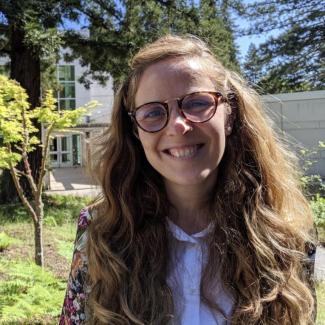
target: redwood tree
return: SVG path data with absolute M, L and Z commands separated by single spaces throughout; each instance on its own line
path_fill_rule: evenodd
M 0 56 L 5 56 L 10 65 L 10 78 L 16 80 L 26 90 L 31 107 L 35 107 L 39 105 L 41 94 L 41 70 L 55 64 L 60 46 L 62 44 L 61 37 L 57 29 L 58 26 L 63 23 L 64 19 L 77 19 L 78 17 L 76 10 L 79 4 L 78 0 L 68 0 L 62 1 L 50 0 L 46 1 L 36 0 L 0 0 Z M 5 202 L 17 200 L 18 196 L 9 173 L 5 171 L 0 182 L 0 202 Z M 29 153 L 30 166 L 33 177 L 38 178 L 37 172 L 41 162 L 41 152 L 39 149 Z M 27 195 L 31 195 L 31 190 L 26 178 L 22 178 L 21 183 Z M 38 131 L 37 137 L 40 138 L 41 129 L 40 124 L 36 124 Z M 20 164 L 19 168 L 24 167 Z

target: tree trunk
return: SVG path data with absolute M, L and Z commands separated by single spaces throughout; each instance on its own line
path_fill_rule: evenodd
M 10 60 L 11 64 L 10 69 L 10 78 L 15 80 L 20 83 L 21 86 L 26 89 L 29 99 L 32 108 L 39 106 L 40 100 L 40 59 L 38 54 L 33 52 L 32 48 L 27 46 L 25 42 L 25 31 L 19 27 L 23 26 L 23 22 L 15 24 L 11 24 L 10 38 L 11 40 L 11 51 Z M 1 176 L 0 187 L 1 191 L 0 196 L 0 202 L 3 203 L 18 201 L 19 198 L 9 171 L 5 170 Z M 37 182 L 39 167 L 41 163 L 41 148 L 39 148 L 29 154 L 29 160 L 33 176 Z M 22 178 L 20 182 L 27 197 L 31 198 L 31 191 L 26 179 Z M 39 130 L 37 136 L 41 139 L 41 126 L 36 124 L 36 126 Z M 21 170 L 23 169 L 23 165 L 19 164 L 17 168 Z
M 40 195 L 36 200 L 35 205 L 35 210 L 37 217 L 37 222 L 34 221 L 34 226 L 35 248 L 35 263 L 40 266 L 43 267 L 44 263 L 43 240 L 43 224 L 44 210 L 44 206 L 42 201 L 41 194 Z
M 36 223 L 34 221 L 34 227 L 35 247 L 35 263 L 40 266 L 43 267 L 44 263 L 43 241 L 42 232 L 43 224 L 43 220 L 41 220 Z

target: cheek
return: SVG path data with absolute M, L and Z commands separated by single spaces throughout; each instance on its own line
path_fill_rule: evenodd
M 216 114 L 210 121 L 210 125 L 209 131 L 212 136 L 216 139 L 222 140 L 226 135 L 226 120 L 224 114 L 220 114 L 218 115 Z
M 154 135 L 153 134 L 145 133 L 141 130 L 139 130 L 139 139 L 141 143 L 144 150 L 146 156 L 150 163 L 150 157 L 153 153 L 155 149 L 156 145 L 156 141 L 157 142 Z
M 216 113 L 214 117 L 216 117 L 218 120 L 219 121 L 225 125 L 227 123 L 230 113 L 230 108 L 226 105 L 223 103 L 222 103 L 218 105 Z

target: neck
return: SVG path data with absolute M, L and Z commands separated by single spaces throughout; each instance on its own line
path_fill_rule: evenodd
M 169 212 L 169 218 L 178 226 L 183 229 L 186 233 L 191 234 L 199 232 L 207 227 L 209 223 L 207 199 L 211 188 L 209 187 L 204 190 L 199 186 L 195 185 L 191 186 L 183 186 L 166 182 L 165 184 L 168 198 L 172 206 Z

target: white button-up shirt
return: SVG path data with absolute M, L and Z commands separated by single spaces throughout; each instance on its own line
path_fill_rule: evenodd
M 222 314 L 211 310 L 201 301 L 200 290 L 200 286 L 202 273 L 207 260 L 207 246 L 204 239 L 211 229 L 211 226 L 198 233 L 190 235 L 186 233 L 179 227 L 168 219 L 168 226 L 170 234 L 171 264 L 170 270 L 167 278 L 167 282 L 172 291 L 175 308 L 175 324 L 180 325 L 225 325 L 227 322 Z M 224 312 L 227 317 L 231 314 L 233 303 L 232 297 L 222 287 L 217 278 L 216 283 L 211 285 L 215 297 L 215 301 Z

